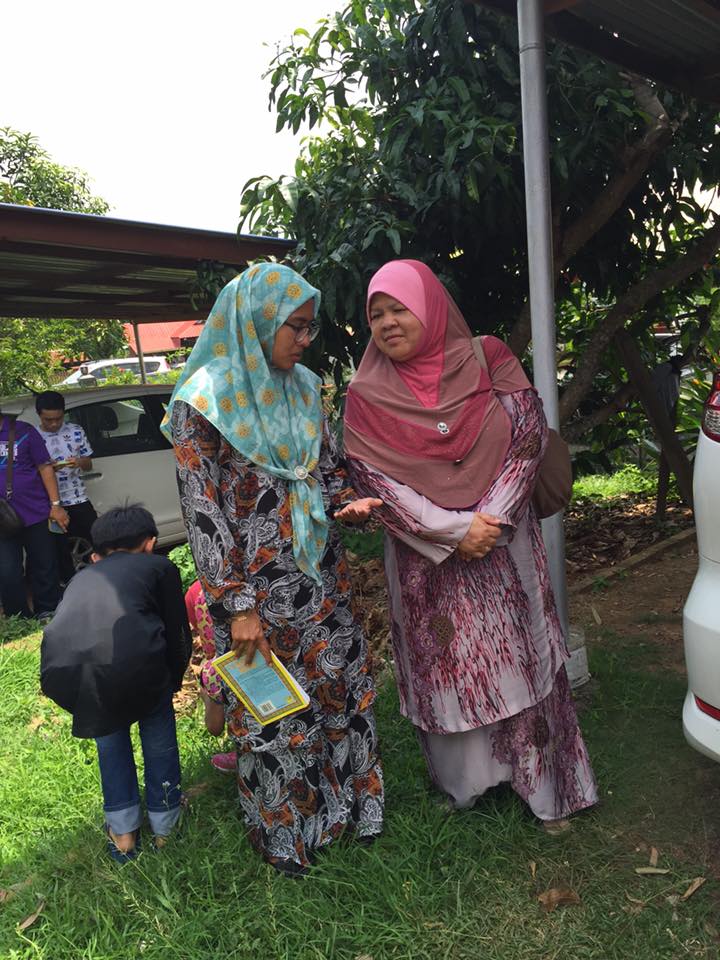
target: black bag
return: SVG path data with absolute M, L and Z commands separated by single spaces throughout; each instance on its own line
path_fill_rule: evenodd
M 537 473 L 532 500 L 537 515 L 541 518 L 546 518 L 564 509 L 570 503 L 573 482 L 571 461 L 568 445 L 555 429 L 549 428 L 547 445 Z M 476 358 L 485 371 L 489 372 L 480 337 L 474 337 L 472 343 Z
M 16 417 L 8 414 L 8 432 L 5 499 L 0 499 L 0 538 L 8 539 L 16 536 L 23 529 L 24 524 L 17 512 L 10 502 L 13 490 L 12 485 L 15 437 L 16 431 Z

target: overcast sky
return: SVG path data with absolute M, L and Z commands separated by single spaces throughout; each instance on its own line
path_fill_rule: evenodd
M 254 175 L 291 173 L 301 138 L 275 131 L 276 116 L 267 111 L 269 81 L 262 78 L 278 40 L 284 44 L 299 25 L 310 30 L 320 17 L 343 6 L 342 0 L 269 0 L 252 4 L 246 0 L 126 0 L 121 4 L 84 0 L 17 0 L 3 5 L 0 65 L 0 124 L 35 134 L 57 162 L 89 172 L 95 192 L 111 203 L 111 215 L 147 221 L 235 231 L 242 185 Z

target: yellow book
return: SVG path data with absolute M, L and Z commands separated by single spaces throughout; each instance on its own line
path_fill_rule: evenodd
M 307 708 L 310 702 L 308 696 L 274 654 L 270 654 L 273 661 L 268 665 L 258 650 L 252 662 L 248 665 L 242 652 L 237 656 L 233 651 L 213 660 L 213 665 L 220 677 L 259 723 L 264 726 Z

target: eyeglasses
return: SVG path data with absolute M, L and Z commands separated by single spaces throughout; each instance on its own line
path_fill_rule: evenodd
M 309 343 L 315 340 L 320 331 L 320 323 L 315 321 L 308 325 L 298 326 L 288 323 L 284 324 L 294 332 L 294 339 L 296 343 L 301 343 L 307 338 Z

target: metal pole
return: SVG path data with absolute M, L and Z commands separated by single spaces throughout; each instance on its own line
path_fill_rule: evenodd
M 139 324 L 137 320 L 133 320 L 133 326 L 136 344 L 136 348 L 139 361 L 141 381 L 143 384 L 147 384 L 147 376 L 146 372 L 145 361 L 140 338 Z
M 546 80 L 543 0 L 518 0 L 517 4 L 527 231 L 528 244 L 529 292 L 530 301 L 534 382 L 542 401 L 549 425 L 557 430 L 559 423 L 554 296 L 554 280 Z M 542 521 L 543 535 L 548 554 L 551 576 L 560 618 L 567 636 L 568 616 L 563 516 L 562 512 Z

